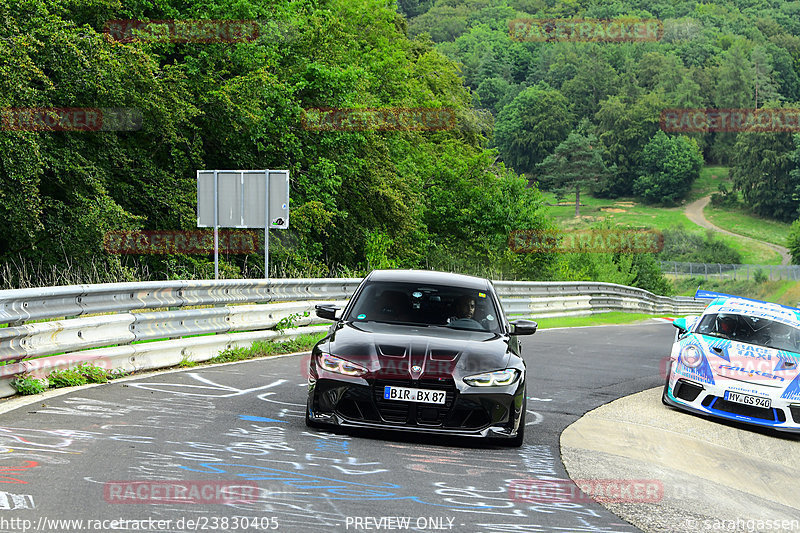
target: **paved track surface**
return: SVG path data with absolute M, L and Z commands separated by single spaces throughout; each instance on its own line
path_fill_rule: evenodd
M 562 457 L 571 477 L 576 480 L 603 478 L 644 480 L 653 484 L 655 497 L 638 502 L 610 502 L 608 507 L 645 531 L 651 532 L 746 531 L 748 522 L 753 523 L 757 531 L 800 531 L 800 494 L 797 490 L 797 481 L 800 476 L 800 436 L 715 421 L 663 406 L 660 399 L 663 388 L 659 387 L 614 401 L 588 413 L 562 433 Z M 732 521 L 745 526 L 726 525 Z M 763 520 L 763 528 L 756 525 Z M 779 521 L 779 527 L 770 527 Z
M 390 434 L 340 434 L 306 429 L 303 419 L 306 392 L 303 356 L 280 357 L 159 374 L 69 392 L 60 396 L 35 398 L 35 402 L 0 415 L 0 531 L 65 531 L 110 530 L 110 520 L 164 520 L 127 528 L 148 531 L 385 531 L 392 530 L 482 532 L 634 532 L 639 530 L 594 502 L 534 502 L 513 488 L 544 480 L 569 481 L 558 451 L 561 432 L 586 412 L 615 399 L 662 384 L 661 366 L 674 334 L 668 323 L 650 321 L 636 325 L 547 330 L 523 340 L 529 374 L 527 435 L 522 449 L 506 448 L 462 440 L 431 439 Z M 216 482 L 239 484 L 247 500 L 236 504 L 164 502 L 165 493 L 154 495 L 154 503 L 140 503 L 154 485 L 107 484 L 113 481 L 156 482 L 177 479 L 207 487 Z M 53 522 L 65 519 L 84 520 L 82 527 Z

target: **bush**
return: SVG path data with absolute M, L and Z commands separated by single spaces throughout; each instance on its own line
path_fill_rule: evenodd
M 666 205 L 674 205 L 688 194 L 692 184 L 699 175 L 703 160 L 696 141 L 684 136 L 669 137 L 663 131 L 659 131 L 651 139 L 645 147 L 642 153 L 642 164 L 639 177 L 634 181 L 633 190 L 635 194 L 642 197 L 646 203 L 660 203 Z
M 23 376 L 15 379 L 11 382 L 12 388 L 13 386 L 20 395 L 28 395 L 37 394 L 43 392 L 48 388 L 48 384 L 47 380 L 39 379 L 29 376 Z
M 84 376 L 79 367 L 60 370 L 56 370 L 50 373 L 49 375 L 50 387 L 57 388 L 83 385 L 88 382 L 86 377 Z
M 711 204 L 716 207 L 723 207 L 732 208 L 741 207 L 741 204 L 737 191 L 729 190 L 723 182 L 718 185 L 718 192 L 711 195 Z
M 740 264 L 742 259 L 740 253 L 732 248 L 722 241 L 716 238 L 714 232 L 708 231 L 704 236 L 689 232 L 682 227 L 676 227 L 663 230 L 664 246 L 658 255 L 658 260 L 685 262 Z
M 88 383 L 106 383 L 109 379 L 113 379 L 109 371 L 103 368 L 84 363 L 75 369 L 86 379 Z
M 756 269 L 753 275 L 755 282 L 760 284 L 765 282 L 769 280 L 769 275 L 765 270 L 761 269 Z
M 787 238 L 787 247 L 792 257 L 792 264 L 800 264 L 800 218 L 799 220 L 794 221 L 791 227 L 790 232 Z

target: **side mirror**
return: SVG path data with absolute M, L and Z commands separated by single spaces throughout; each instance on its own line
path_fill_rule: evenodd
M 337 320 L 336 314 L 341 308 L 337 306 L 330 304 L 319 304 L 315 305 L 315 314 L 320 318 L 331 320 Z
M 678 335 L 683 335 L 692 329 L 696 325 L 700 318 L 697 314 L 684 317 L 673 320 L 673 324 L 679 331 Z
M 530 335 L 534 334 L 537 330 L 538 326 L 537 322 L 530 320 L 524 319 L 520 319 L 510 323 L 513 327 L 512 334 L 517 335 Z

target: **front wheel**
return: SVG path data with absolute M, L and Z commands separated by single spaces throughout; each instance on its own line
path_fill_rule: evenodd
M 524 440 L 525 425 L 526 413 L 526 406 L 527 402 L 525 399 L 523 403 L 521 418 L 517 434 L 514 438 L 505 441 L 506 445 L 510 447 L 519 447 L 523 444 Z
M 307 405 L 305 411 L 305 422 L 306 426 L 310 428 L 319 429 L 324 427 L 324 425 L 318 422 L 311 419 L 310 416 L 311 408 L 311 404 L 313 400 L 310 395 L 307 401 Z
M 667 396 L 669 387 L 669 383 L 671 374 L 671 367 L 672 365 L 670 361 L 670 364 L 667 369 L 666 374 L 667 374 L 665 382 L 661 400 L 664 405 L 670 406 L 667 400 Z

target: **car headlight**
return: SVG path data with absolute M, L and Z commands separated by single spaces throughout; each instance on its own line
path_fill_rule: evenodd
M 325 353 L 320 353 L 318 356 L 319 365 L 326 371 L 338 373 L 351 376 L 360 376 L 367 373 L 369 371 L 362 366 L 342 358 Z
M 700 365 L 703 357 L 702 350 L 698 347 L 694 345 L 688 345 L 683 348 L 681 355 L 681 360 L 686 367 L 695 368 Z
M 520 371 L 516 369 L 507 369 L 503 370 L 483 373 L 465 377 L 463 379 L 464 382 L 471 386 L 481 387 L 496 386 L 504 386 L 512 384 L 517 380 L 520 375 Z

